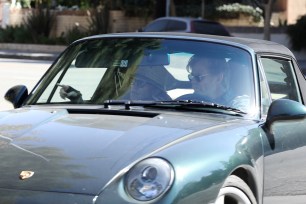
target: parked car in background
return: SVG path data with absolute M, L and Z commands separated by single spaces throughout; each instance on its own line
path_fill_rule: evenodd
M 212 35 L 231 36 L 229 32 L 223 25 L 218 22 L 195 18 L 179 17 L 162 17 L 154 20 L 148 24 L 148 25 L 138 31 L 145 32 L 180 32 L 193 33 L 208 34 Z
M 279 44 L 268 41 L 209 35 L 184 33 L 119 33 L 88 37 L 72 43 L 58 58 L 29 94 L 25 86 L 18 85 L 8 90 L 5 97 L 16 109 L 0 112 L 0 203 L 15 204 L 43 203 L 48 204 L 128 204 L 214 204 L 275 204 L 304 203 L 306 194 L 306 107 L 306 82 L 291 51 Z

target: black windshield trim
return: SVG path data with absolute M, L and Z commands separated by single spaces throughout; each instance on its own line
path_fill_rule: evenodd
M 153 118 L 159 115 L 159 113 L 148 112 L 140 111 L 132 111 L 120 110 L 102 109 L 83 109 L 77 108 L 79 109 L 67 109 L 68 113 L 71 114 L 92 114 L 111 115 L 122 115 L 131 116 L 144 117 Z
M 130 110 L 132 106 L 139 106 L 155 108 L 169 109 L 182 110 L 188 110 L 197 111 L 204 112 L 202 111 L 208 112 L 212 112 L 219 113 L 221 109 L 222 110 L 227 112 L 221 112 L 222 113 L 227 114 L 243 116 L 247 114 L 241 110 L 219 104 L 202 101 L 195 101 L 191 100 L 177 101 L 178 100 L 170 101 L 140 101 L 120 100 L 108 100 L 104 102 L 104 108 L 109 108 L 110 105 L 124 105 L 126 110 Z M 205 109 L 207 110 L 201 109 L 203 108 L 209 108 L 209 110 Z

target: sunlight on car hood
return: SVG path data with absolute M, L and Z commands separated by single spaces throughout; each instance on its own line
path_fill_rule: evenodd
M 220 125 L 224 120 L 216 118 L 212 120 L 194 117 L 183 117 L 169 114 L 152 117 L 147 117 L 100 114 L 70 114 L 64 109 L 55 110 L 47 109 L 43 110 L 17 109 L 9 112 L 2 113 L 0 120 L 0 154 L 2 159 L 0 171 L 0 188 L 18 189 L 95 194 L 117 173 L 131 163 L 172 142 L 197 131 L 197 130 Z M 20 171 L 35 171 L 33 177 L 24 182 L 18 178 Z

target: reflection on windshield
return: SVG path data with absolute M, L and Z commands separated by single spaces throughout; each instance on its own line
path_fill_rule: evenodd
M 55 64 L 42 81 L 27 104 L 57 104 L 66 103 L 102 104 L 107 100 L 167 101 L 176 100 L 190 100 L 211 102 L 239 109 L 245 112 L 251 112 L 254 106 L 254 93 L 252 68 L 250 55 L 245 51 L 238 48 L 213 43 L 185 40 L 142 38 L 104 38 L 82 41 L 70 47 Z

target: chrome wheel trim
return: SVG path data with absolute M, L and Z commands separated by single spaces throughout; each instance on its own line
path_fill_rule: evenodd
M 226 196 L 233 198 L 236 202 L 238 204 L 252 204 L 248 197 L 246 196 L 244 192 L 237 188 L 233 187 L 225 187 L 221 189 L 219 193 L 216 201 L 215 204 L 227 204 L 223 202 Z

